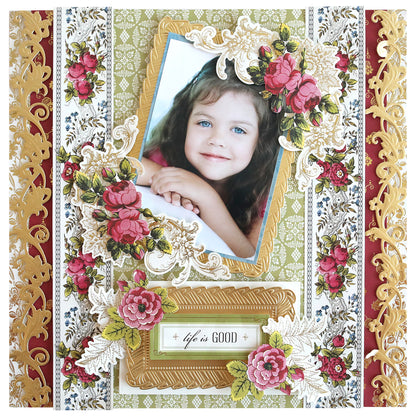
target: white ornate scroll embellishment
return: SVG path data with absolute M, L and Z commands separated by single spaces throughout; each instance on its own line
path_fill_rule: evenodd
M 189 223 L 159 216 L 160 224 L 164 229 L 172 246 L 172 253 L 169 254 L 159 251 L 146 252 L 144 259 L 145 265 L 148 270 L 155 274 L 164 274 L 172 270 L 175 265 L 184 268 L 172 281 L 173 286 L 179 286 L 188 280 L 192 268 L 204 275 L 215 280 L 224 279 L 230 279 L 231 275 L 227 266 L 222 263 L 222 258 L 218 253 L 210 252 L 207 260 L 204 264 L 198 257 L 204 252 L 204 247 L 195 245 L 196 237 L 199 230 L 199 226 L 197 222 Z

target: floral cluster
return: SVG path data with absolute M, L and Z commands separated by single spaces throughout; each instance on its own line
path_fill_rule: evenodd
M 143 259 L 145 252 L 157 249 L 169 254 L 172 250 L 172 246 L 164 237 L 164 229 L 157 226 L 158 220 L 149 209 L 142 208 L 142 202 L 141 193 L 137 191 L 132 181 L 136 175 L 128 160 L 124 158 L 120 163 L 120 170 L 117 174 L 112 168 L 102 168 L 101 177 L 95 173 L 91 179 L 79 170 L 75 176 L 75 183 L 83 192 L 81 198 L 85 203 L 96 204 L 100 207 L 94 210 L 93 217 L 97 222 L 102 223 L 97 229 L 101 236 L 108 238 L 106 246 L 113 259 L 117 260 L 123 253 L 130 255 L 137 260 Z M 148 220 L 152 220 L 152 226 L 149 225 Z
M 346 381 L 351 378 L 351 374 L 355 376 L 359 374 L 359 370 L 351 370 L 353 359 L 352 351 L 344 358 L 345 352 L 348 347 L 348 341 L 340 334 L 331 339 L 326 346 L 322 347 L 315 345 L 315 351 L 311 354 L 318 359 L 321 365 L 319 369 L 322 377 L 326 383 L 331 382 L 334 387 L 346 385 Z
M 113 322 L 112 322 L 105 327 L 102 333 L 103 338 L 112 341 L 117 341 L 124 339 L 128 347 L 133 350 L 137 349 L 141 343 L 140 330 L 149 331 L 162 320 L 164 314 L 175 313 L 178 309 L 177 305 L 168 295 L 167 289 L 163 288 L 147 289 L 148 281 L 146 273 L 138 269 L 134 273 L 134 282 L 118 281 L 119 290 L 124 293 L 124 295 L 118 308 L 114 307 L 108 310 L 109 315 Z
M 80 105 L 90 104 L 95 96 L 97 91 L 93 91 L 103 86 L 105 82 L 99 79 L 97 74 L 105 70 L 103 64 L 104 56 L 98 56 L 91 54 L 85 42 L 78 43 L 74 41 L 71 45 L 74 50 L 72 55 L 72 59 L 68 59 L 65 68 L 68 68 L 68 72 L 66 76 L 67 80 L 67 88 L 65 89 L 66 97 L 66 101 L 70 101 L 73 97 L 78 97 Z
M 259 50 L 259 65 L 246 68 L 254 84 L 264 86 L 263 98 L 269 101 L 271 109 L 279 118 L 280 133 L 285 135 L 295 146 L 301 149 L 304 145 L 304 131 L 310 131 L 310 123 L 314 126 L 319 126 L 323 119 L 323 111 L 333 114 L 339 113 L 337 105 L 331 99 L 329 94 L 322 95 L 316 80 L 310 75 L 306 73 L 307 66 L 305 49 L 301 53 L 301 59 L 299 63 L 293 58 L 292 53 L 296 52 L 299 46 L 299 42 L 290 39 L 290 28 L 282 23 L 279 28 L 279 39 L 273 42 L 271 46 L 262 46 Z
M 236 378 L 233 383 L 231 389 L 231 396 L 234 401 L 238 401 L 242 399 L 250 392 L 256 399 L 260 400 L 263 396 L 266 389 L 278 389 L 286 394 L 290 395 L 292 390 L 292 383 L 304 379 L 304 374 L 303 369 L 295 365 L 289 366 L 287 360 L 291 354 L 293 349 L 291 345 L 283 343 L 282 335 L 276 330 L 270 337 L 269 344 L 263 344 L 249 354 L 247 364 L 241 361 L 232 361 L 227 364 L 227 368 L 230 374 Z
M 95 282 L 101 282 L 105 277 L 97 272 L 97 267 L 98 267 L 104 264 L 100 257 L 95 258 L 89 253 L 82 253 L 82 239 L 75 237 L 71 237 L 71 241 L 73 245 L 72 249 L 67 252 L 65 262 L 67 263 L 66 274 L 68 276 L 66 284 L 64 285 L 66 298 L 73 293 L 77 293 L 80 300 L 85 300 L 88 296 L 88 288 Z
M 72 350 L 66 347 L 62 341 L 57 350 L 57 356 L 60 358 L 65 359 L 61 368 L 61 372 L 66 378 L 63 384 L 63 389 L 68 391 L 71 387 L 71 385 L 77 385 L 79 381 L 84 389 L 89 387 L 94 388 L 96 383 L 100 378 L 100 376 L 93 374 L 88 374 L 83 367 L 77 365 L 76 362 L 81 357 L 83 352 L 87 348 L 89 343 L 93 339 L 90 337 L 86 337 L 81 341 L 80 350 Z
M 312 155 L 309 156 L 310 161 L 317 164 L 322 170 L 322 172 L 317 178 L 317 184 L 315 188 L 315 193 L 320 193 L 325 188 L 332 186 L 335 192 L 343 191 L 347 191 L 349 185 L 352 184 L 353 180 L 360 180 L 359 175 L 353 175 L 354 169 L 355 169 L 354 158 L 352 158 L 346 162 L 346 158 L 353 149 L 351 145 L 347 148 L 346 146 L 339 150 L 334 149 L 328 150 L 324 160 L 319 160 L 316 156 Z
M 353 256 L 355 251 L 353 248 L 343 247 L 335 234 L 331 236 L 325 235 L 322 237 L 323 243 L 319 243 L 321 249 L 318 255 L 317 261 L 319 262 L 318 270 L 319 274 L 316 291 L 318 296 L 324 292 L 324 291 L 328 293 L 330 298 L 342 297 L 347 285 L 352 285 L 356 277 L 356 275 L 350 272 L 348 267 L 352 266 L 356 261 Z

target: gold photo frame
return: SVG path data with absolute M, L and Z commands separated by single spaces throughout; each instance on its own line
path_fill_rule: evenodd
M 241 273 L 248 277 L 257 277 L 269 270 L 271 253 L 273 249 L 273 240 L 277 230 L 277 225 L 280 220 L 280 212 L 284 202 L 284 197 L 287 190 L 287 182 L 291 172 L 291 166 L 295 159 L 294 152 L 283 150 L 282 156 L 272 192 L 269 208 L 263 223 L 263 229 L 254 260 L 249 260 L 222 256 L 224 265 L 228 266 L 230 273 Z M 154 47 L 151 53 L 142 92 L 139 101 L 139 107 L 137 111 L 138 123 L 138 134 L 135 142 L 128 156 L 140 158 L 142 146 L 149 117 L 151 113 L 152 105 L 164 57 L 165 50 L 169 35 L 171 33 L 183 36 L 193 30 L 200 30 L 204 27 L 199 24 L 192 24 L 188 21 L 178 20 L 173 20 L 169 17 L 165 17 L 160 22 L 157 33 L 154 38 Z M 221 33 L 217 31 L 214 41 L 221 42 Z M 205 253 L 200 256 L 201 261 L 206 261 L 208 255 Z
M 208 318 L 210 314 L 233 315 L 266 315 L 277 321 L 279 317 L 288 315 L 293 321 L 295 314 L 294 304 L 297 297 L 291 290 L 278 287 L 266 288 L 260 287 L 256 288 L 214 287 L 209 288 L 201 287 L 194 288 L 187 287 L 183 288 L 169 288 L 169 297 L 177 303 L 179 310 L 175 315 L 207 314 Z M 137 387 L 144 390 L 152 388 L 163 389 L 170 388 L 174 389 L 183 388 L 193 389 L 198 387 L 203 389 L 214 387 L 218 389 L 231 386 L 234 378 L 227 370 L 226 365 L 229 360 L 216 359 L 212 360 L 151 360 L 151 335 L 149 331 L 140 331 L 142 342 L 140 347 L 134 351 L 128 349 L 126 382 L 132 387 Z

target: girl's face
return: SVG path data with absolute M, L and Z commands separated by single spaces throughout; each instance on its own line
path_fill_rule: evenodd
M 240 172 L 246 168 L 251 160 L 258 141 L 258 116 L 251 98 L 245 93 L 228 91 L 215 102 L 211 103 L 196 102 L 194 106 L 188 121 L 185 143 L 185 154 L 188 160 L 205 179 L 212 181 L 222 181 Z

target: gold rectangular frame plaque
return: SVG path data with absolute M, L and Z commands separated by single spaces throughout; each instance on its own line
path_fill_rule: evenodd
M 223 257 L 223 263 L 228 266 L 231 273 L 242 273 L 248 277 L 256 277 L 269 270 L 270 263 L 270 259 L 273 248 L 273 239 L 277 230 L 277 224 L 280 220 L 280 211 L 284 202 L 284 196 L 287 190 L 287 182 L 291 172 L 291 165 L 295 159 L 294 152 L 289 152 L 284 149 L 274 188 L 269 210 L 264 228 L 262 239 L 256 263 L 248 261 L 232 259 Z M 154 38 L 154 47 L 150 55 L 150 61 L 147 67 L 146 75 L 139 101 L 139 107 L 137 111 L 139 132 L 136 141 L 129 154 L 132 157 L 139 158 L 146 128 L 158 79 L 162 64 L 166 45 L 168 39 L 169 33 L 174 33 L 180 35 L 184 35 L 194 29 L 200 30 L 203 26 L 199 24 L 192 24 L 187 21 L 177 20 L 173 20 L 169 17 L 165 17 L 159 22 L 158 31 Z M 217 42 L 221 42 L 221 33 L 217 32 L 217 36 L 213 39 Z M 207 255 L 203 254 L 200 258 L 206 262 Z
M 126 382 L 131 386 L 146 389 L 156 388 L 160 389 L 173 388 L 171 389 L 186 388 L 190 389 L 199 388 L 205 389 L 211 387 L 222 388 L 231 386 L 234 378 L 227 370 L 226 365 L 230 360 L 151 360 L 151 344 L 149 331 L 140 331 L 142 342 L 140 347 L 134 351 L 128 349 Z M 246 287 L 240 288 L 230 287 L 224 288 L 216 287 L 208 288 L 202 287 L 194 288 L 186 287 L 184 288 L 169 288 L 169 296 L 179 305 L 179 311 L 175 314 L 201 314 L 248 315 L 266 315 L 277 321 L 279 317 L 287 315 L 293 320 L 295 313 L 294 304 L 296 299 L 295 294 L 290 290 L 277 287 L 269 288 L 252 288 Z

